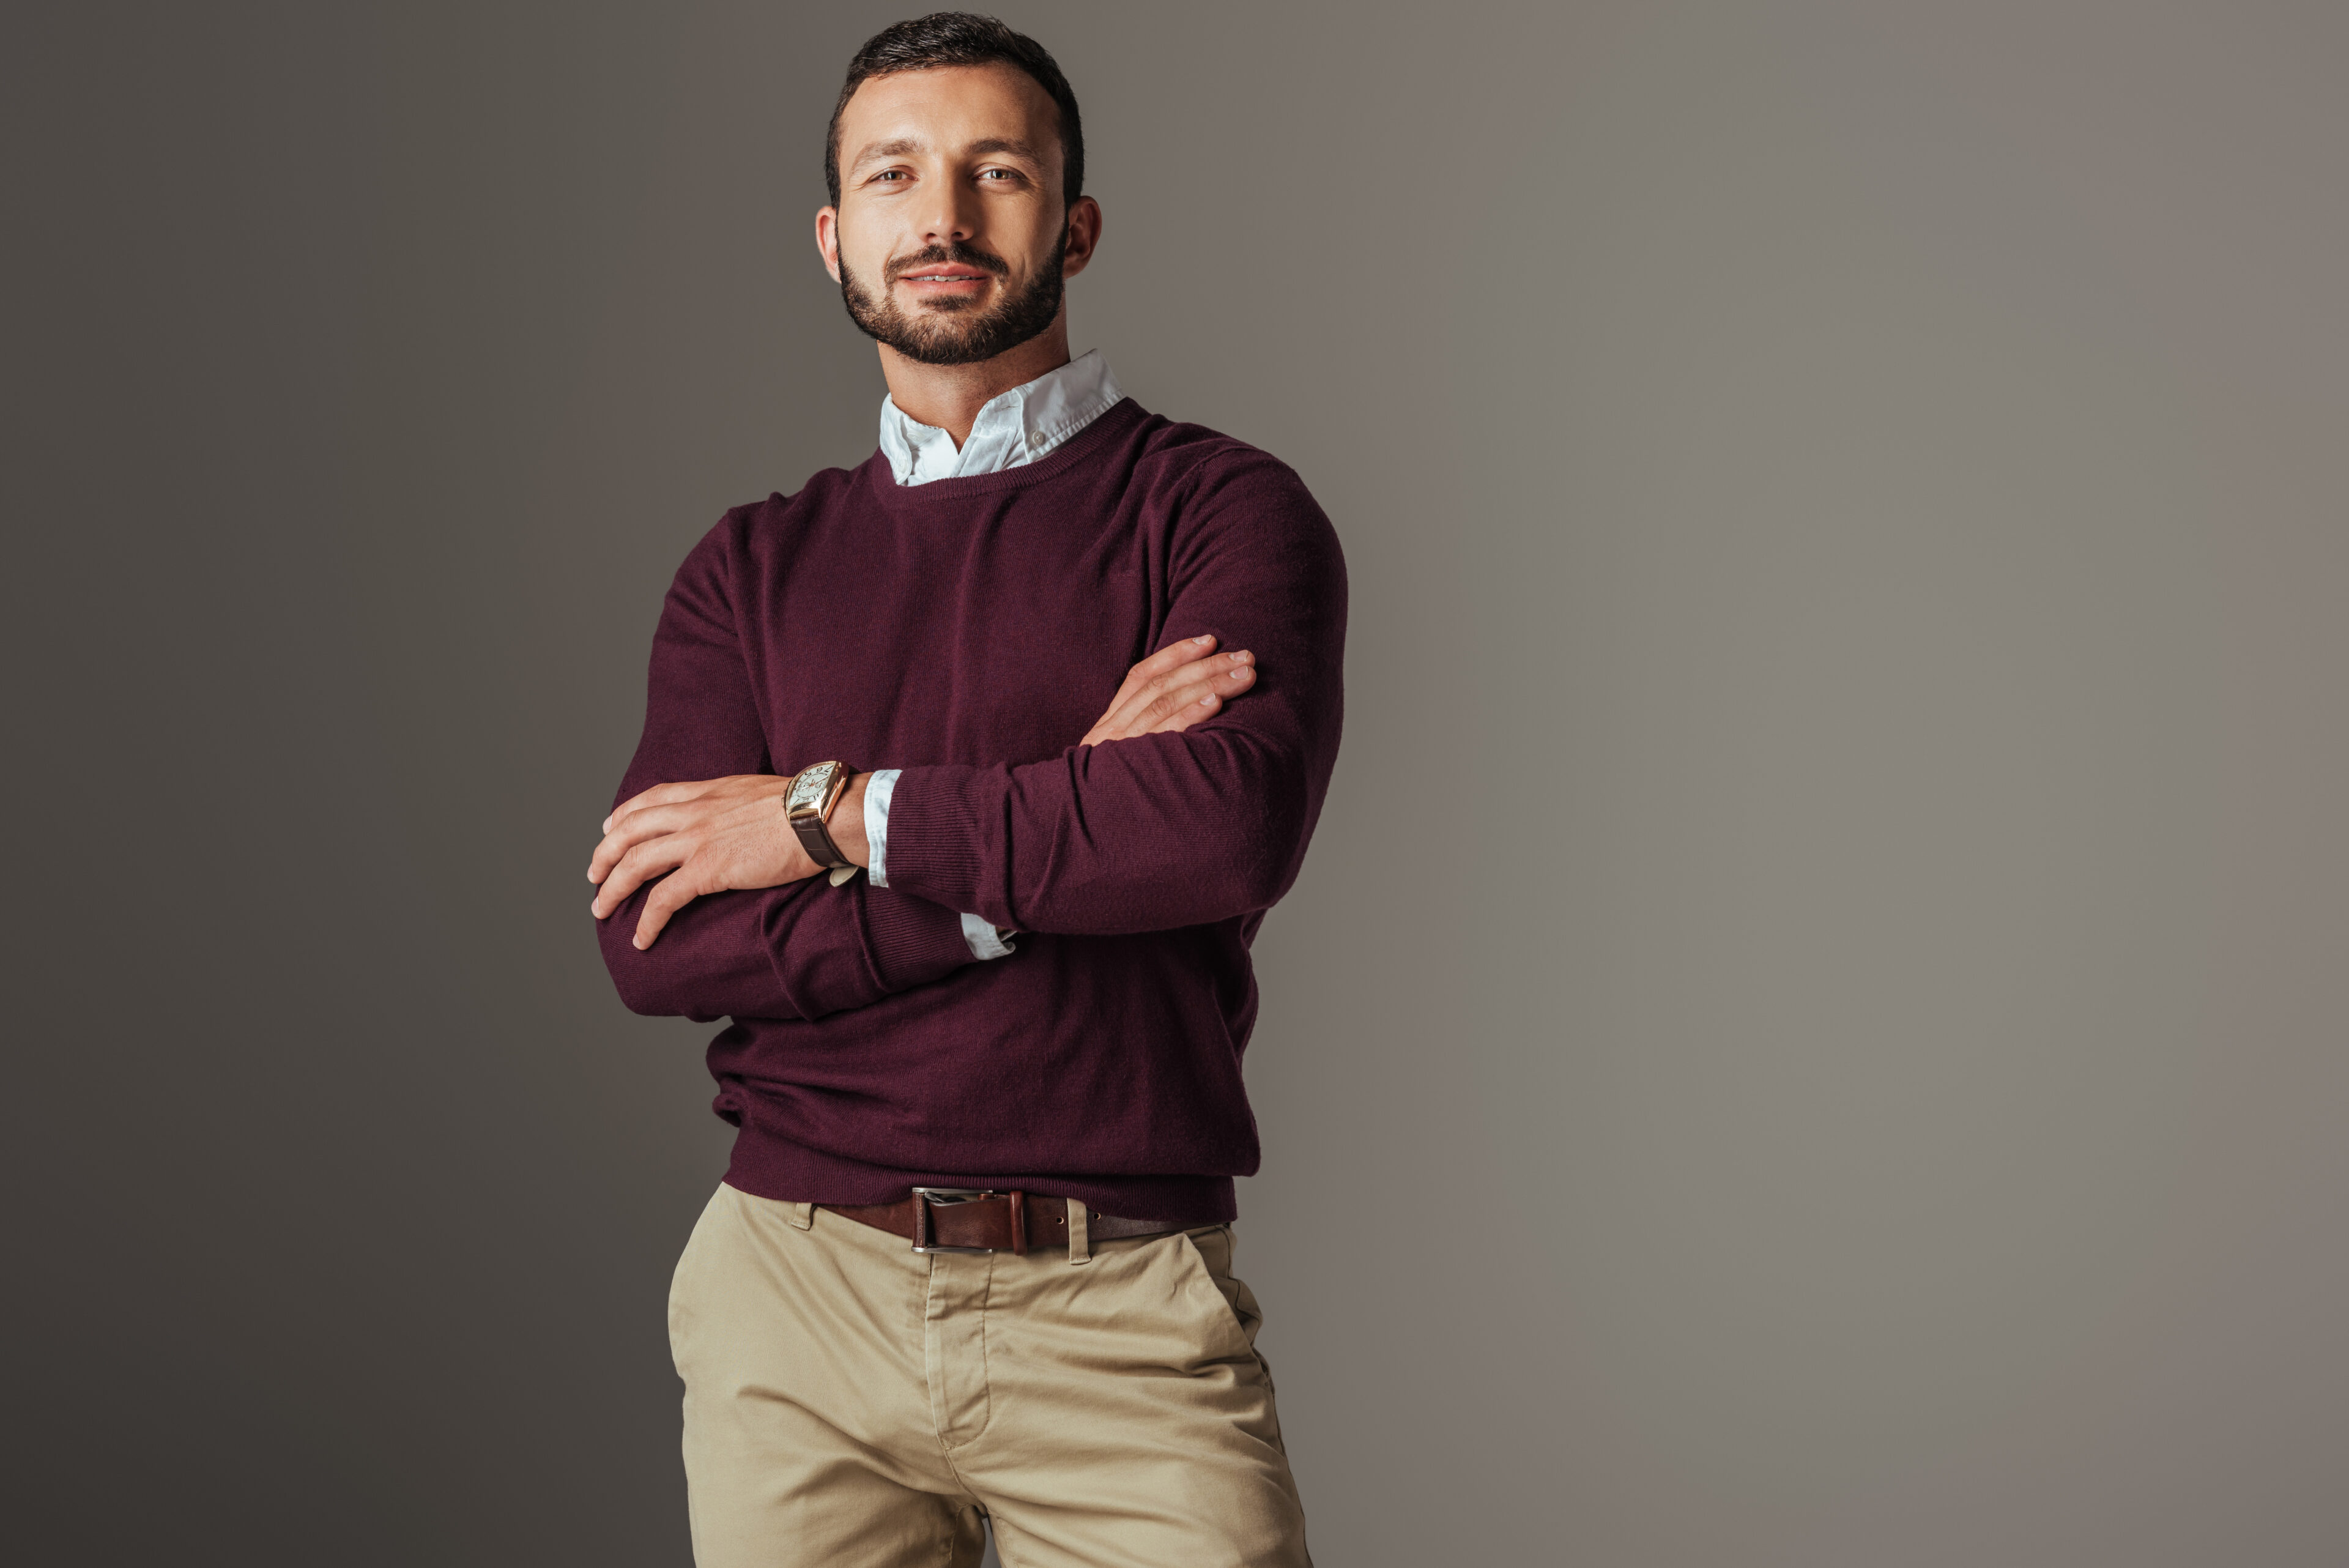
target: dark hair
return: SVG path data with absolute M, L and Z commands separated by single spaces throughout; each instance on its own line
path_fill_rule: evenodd
M 1002 62 L 1015 67 L 1031 78 L 1057 105 L 1064 158 L 1063 204 L 1071 205 L 1082 194 L 1084 154 L 1081 119 L 1075 96 L 1050 54 L 1040 45 L 993 17 L 961 12 L 939 12 L 891 26 L 869 39 L 854 57 L 826 132 L 825 175 L 830 202 L 836 207 L 840 201 L 839 139 L 841 116 L 856 89 L 869 78 L 905 71 Z

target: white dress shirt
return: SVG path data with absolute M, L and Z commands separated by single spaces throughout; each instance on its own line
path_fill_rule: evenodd
M 1123 398 L 1104 358 L 1094 349 L 1045 375 L 989 400 L 979 410 L 967 440 L 957 448 L 949 431 L 916 421 L 885 396 L 880 416 L 880 447 L 898 484 L 906 485 L 997 472 L 1038 462 L 1090 425 Z M 869 775 L 864 804 L 871 884 L 886 888 L 885 861 L 889 805 L 899 769 L 881 769 Z M 961 917 L 963 933 L 976 959 L 985 961 L 1008 956 L 1014 949 L 984 917 L 965 912 Z
M 880 414 L 880 446 L 901 486 L 997 472 L 1037 462 L 1084 429 L 1124 397 L 1101 352 L 1093 350 L 1031 381 L 996 396 L 982 407 L 959 450 L 948 431 L 913 421 L 885 395 Z

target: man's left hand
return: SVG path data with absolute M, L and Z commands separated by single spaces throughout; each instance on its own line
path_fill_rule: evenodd
M 600 888 L 592 904 L 596 919 L 605 919 L 644 884 L 658 876 L 638 922 L 633 946 L 647 950 L 677 910 L 697 897 L 725 890 L 775 887 L 813 876 L 823 869 L 806 854 L 784 815 L 781 801 L 792 783 L 792 775 L 751 774 L 657 785 L 624 803 L 608 817 L 586 875 Z M 853 808 L 861 812 L 862 790 L 857 788 L 834 809 L 834 823 Z

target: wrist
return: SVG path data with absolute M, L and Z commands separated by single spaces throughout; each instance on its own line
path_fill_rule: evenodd
M 855 774 L 843 792 L 826 822 L 827 834 L 844 858 L 856 867 L 870 867 L 870 847 L 865 827 L 864 799 L 872 774 L 867 772 Z

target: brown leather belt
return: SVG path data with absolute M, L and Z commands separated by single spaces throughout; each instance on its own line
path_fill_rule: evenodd
M 913 1241 L 915 1252 L 1009 1251 L 1019 1254 L 1042 1247 L 1066 1247 L 1069 1240 L 1068 1203 L 1061 1198 L 1028 1192 L 916 1188 L 908 1199 L 887 1204 L 862 1206 L 819 1204 L 814 1206 Z M 1188 1227 L 1166 1221 L 1123 1219 L 1087 1210 L 1088 1242 L 1171 1232 Z

